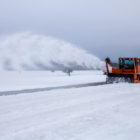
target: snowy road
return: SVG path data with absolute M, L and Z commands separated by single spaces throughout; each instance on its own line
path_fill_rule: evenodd
M 133 140 L 131 139 L 138 140 L 140 139 L 140 84 L 117 84 L 78 88 L 64 89 L 60 89 L 49 91 L 44 91 L 35 93 L 14 95 L 4 96 L 0 96 L 0 140 L 95 140 Z
M 28 93 L 26 94 L 40 92 L 45 91 L 56 90 L 60 89 L 64 89 L 79 88 L 86 87 L 95 86 L 99 86 L 104 85 L 107 83 L 105 82 L 96 82 L 92 83 L 82 84 L 73 85 L 69 85 L 63 86 L 53 87 L 41 88 L 27 89 L 19 90 L 5 91 L 0 92 L 0 96 L 4 96 L 13 95 L 22 94 L 25 93 L 23 94 Z
M 31 71 L 13 72 L 15 71 L 11 72 L 10 71 L 8 72 L 0 72 L 0 92 L 5 91 L 12 91 L 32 89 L 43 88 L 48 88 L 52 87 L 53 88 L 62 86 L 75 85 L 91 83 L 98 82 L 102 82 L 106 80 L 105 76 L 102 71 L 75 71 L 70 75 L 72 76 L 67 76 L 67 74 L 60 71 L 56 72 L 35 71 Z

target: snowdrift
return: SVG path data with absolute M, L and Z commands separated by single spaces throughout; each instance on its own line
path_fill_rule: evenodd
M 101 69 L 103 68 L 103 62 L 95 56 L 88 53 L 86 51 L 76 47 L 76 46 L 65 41 L 57 39 L 52 37 L 40 35 L 33 34 L 28 32 L 23 32 L 25 33 L 18 33 L 6 36 L 1 36 L 0 39 L 0 70 L 63 70 L 69 68 L 74 70 Z

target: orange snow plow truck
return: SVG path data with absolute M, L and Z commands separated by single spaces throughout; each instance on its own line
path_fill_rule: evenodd
M 112 63 L 109 57 L 105 59 L 106 65 L 106 76 L 107 74 L 106 82 L 109 83 L 117 83 L 121 82 L 136 83 L 140 83 L 140 58 L 120 58 L 118 59 L 118 63 Z

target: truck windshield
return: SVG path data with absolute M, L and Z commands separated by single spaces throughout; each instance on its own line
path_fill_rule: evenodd
M 121 59 L 120 62 L 120 68 L 123 69 L 134 69 L 134 61 L 132 60 L 127 60 Z

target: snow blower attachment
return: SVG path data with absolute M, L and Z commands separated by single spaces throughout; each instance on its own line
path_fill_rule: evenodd
M 121 82 L 136 83 L 140 83 L 140 58 L 119 58 L 118 61 L 119 59 L 118 63 L 112 63 L 110 59 L 111 58 L 107 58 L 105 59 L 106 63 L 106 71 L 107 69 L 106 74 L 107 75 L 106 82 L 109 83 L 117 83 Z

